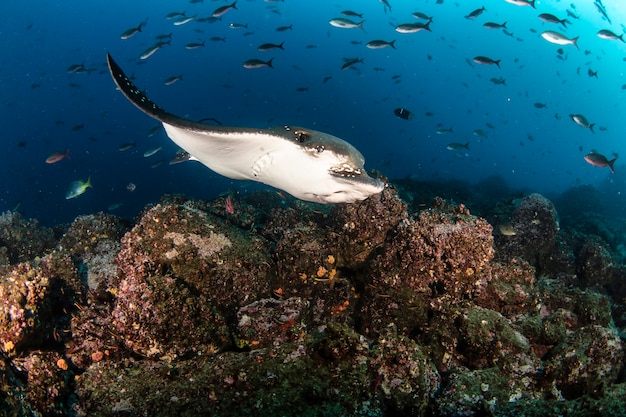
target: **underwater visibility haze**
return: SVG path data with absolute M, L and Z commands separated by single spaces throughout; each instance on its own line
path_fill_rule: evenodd
M 2 135 L 0 209 L 0 415 L 321 416 L 551 416 L 626 415 L 626 167 L 623 163 L 626 150 L 626 10 L 622 0 L 237 0 L 27 1 L 4 0 L 0 9 L 0 90 Z

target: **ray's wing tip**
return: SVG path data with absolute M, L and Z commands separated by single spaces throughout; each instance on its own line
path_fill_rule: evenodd
M 113 77 L 115 80 L 115 75 L 118 74 L 122 74 L 123 76 L 123 72 L 121 68 L 116 62 L 108 51 L 106 53 L 107 60 L 107 64 L 110 72 L 114 77 Z

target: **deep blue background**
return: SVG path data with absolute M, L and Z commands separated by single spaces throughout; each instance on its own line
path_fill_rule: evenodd
M 170 160 L 177 148 L 162 132 L 149 139 L 146 134 L 157 123 L 132 106 L 115 88 L 104 63 L 107 50 L 153 100 L 171 112 L 194 119 L 213 116 L 227 125 L 257 127 L 288 124 L 323 130 L 350 141 L 365 155 L 367 169 L 377 169 L 390 178 L 410 177 L 421 180 L 453 178 L 475 182 L 492 175 L 502 176 L 510 186 L 552 195 L 582 184 L 595 184 L 618 210 L 623 204 L 625 170 L 621 159 L 616 162 L 616 174 L 587 164 L 582 156 L 594 149 L 610 158 L 613 152 L 626 156 L 625 94 L 626 43 L 597 38 L 596 31 L 607 28 L 621 35 L 626 11 L 618 0 L 604 2 L 614 24 L 603 19 L 590 0 L 573 2 L 580 17 L 563 32 L 569 37 L 580 36 L 579 47 L 563 46 L 567 60 L 557 59 L 557 47 L 540 38 L 542 30 L 561 30 L 561 26 L 542 22 L 537 16 L 545 11 L 565 18 L 570 1 L 537 1 L 537 9 L 512 5 L 502 0 L 453 2 L 390 0 L 392 10 L 386 12 L 378 0 L 328 1 L 292 0 L 270 2 L 242 0 L 217 23 L 192 22 L 178 27 L 164 15 L 175 10 L 205 18 L 226 2 L 206 0 L 196 5 L 185 1 L 29 1 L 3 0 L 0 15 L 0 88 L 2 133 L 0 211 L 18 208 L 26 217 L 35 217 L 45 224 L 71 221 L 76 215 L 105 210 L 113 203 L 123 203 L 114 213 L 130 217 L 165 193 L 180 193 L 205 200 L 229 189 L 240 191 L 259 186 L 225 179 L 196 163 L 150 167 L 160 159 Z M 432 33 L 400 34 L 393 29 L 396 24 L 417 21 L 410 15 L 417 10 L 433 16 Z M 328 22 L 347 8 L 364 14 L 364 30 L 333 28 Z M 139 54 L 156 41 L 154 36 L 173 32 L 172 43 L 140 64 Z M 90 176 L 94 187 L 75 200 L 64 200 L 70 182 Z M 249 58 L 273 59 L 275 68 L 245 69 L 241 64 Z M 582 112 L 596 127 L 596 134 L 574 124 L 567 115 Z M 477 54 L 502 60 L 500 68 L 467 64 Z M 396 40 L 396 49 L 369 50 L 364 45 L 372 39 Z M 44 162 L 49 153 L 69 148 L 71 159 L 50 165 Z M 144 30 L 128 40 L 119 39 L 122 32 L 149 18 Z M 257 52 L 260 43 L 285 41 L 285 51 Z M 481 26 L 487 22 L 506 23 L 513 37 Z M 469 153 L 446 150 L 448 142 L 471 142 Z M 392 111 L 398 106 L 411 110 L 416 116 L 408 121 L 397 118 Z M 343 58 L 364 58 L 364 63 L 342 72 Z M 68 66 L 82 63 L 94 72 L 67 74 Z M 488 10 L 474 21 L 463 17 L 482 5 Z M 183 73 L 183 80 L 167 87 L 162 83 L 167 77 Z M 150 158 L 143 158 L 144 151 L 160 145 L 164 150 Z M 118 145 L 136 140 L 137 148 L 119 153 Z M 207 47 L 186 51 L 186 43 L 205 41 Z M 437 126 L 454 127 L 454 134 L 436 135 Z M 505 77 L 506 87 L 490 82 L 491 77 Z M 229 29 L 232 22 L 248 24 L 248 29 Z M 486 139 L 474 135 L 475 128 L 489 132 Z M 293 25 L 293 31 L 276 32 L 277 26 Z M 598 72 L 598 79 L 586 75 L 589 68 Z M 138 187 L 131 193 L 125 189 L 130 181 Z M 534 108 L 535 101 L 548 104 L 546 109 Z M 226 37 L 226 42 L 210 41 L 213 36 Z M 73 133 L 72 127 L 82 124 L 84 128 Z

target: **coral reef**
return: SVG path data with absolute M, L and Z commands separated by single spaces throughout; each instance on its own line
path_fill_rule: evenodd
M 541 267 L 540 255 L 549 251 L 553 245 L 559 229 L 559 221 L 555 207 L 548 199 L 538 194 L 530 194 L 519 201 L 511 217 L 510 221 L 515 234 L 511 236 L 501 236 L 502 242 L 498 246 L 499 255 L 504 257 L 509 256 L 520 256 L 536 267 Z
M 0 259 L 0 269 L 9 263 L 24 262 L 32 260 L 38 256 L 42 256 L 53 247 L 55 243 L 52 230 L 39 226 L 37 219 L 24 220 L 18 212 L 10 212 L 5 212 L 0 215 L 0 248 L 2 248 Z
M 626 392 L 623 333 L 626 328 L 626 269 L 615 252 L 616 243 L 575 229 L 561 230 L 554 204 L 538 194 L 506 199 L 501 181 L 488 181 L 500 201 L 479 206 L 485 217 L 474 216 L 466 206 L 436 197 L 411 193 L 411 182 L 402 182 L 408 206 L 392 186 L 360 203 L 328 207 L 305 203 L 271 192 L 223 196 L 210 203 L 170 196 L 144 210 L 132 227 L 125 221 L 102 213 L 78 217 L 56 241 L 51 233 L 13 213 L 4 213 L 0 247 L 0 384 L 0 410 L 11 410 L 8 415 L 174 415 L 393 416 L 398 415 L 493 416 L 526 415 L 626 413 L 622 399 Z M 515 234 L 500 234 L 486 219 L 510 221 Z M 448 188 L 465 196 L 457 183 Z

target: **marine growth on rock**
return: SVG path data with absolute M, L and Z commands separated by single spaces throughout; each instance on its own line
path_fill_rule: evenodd
M 33 220 L 25 220 L 15 213 L 3 213 L 0 234 L 0 350 L 2 357 L 0 407 L 11 415 L 191 415 L 224 416 L 238 415 L 329 416 L 362 415 L 515 415 L 531 409 L 536 414 L 586 415 L 609 411 L 623 416 L 624 374 L 624 268 L 601 237 L 579 238 L 573 230 L 561 230 L 555 206 L 543 196 L 533 194 L 507 202 L 514 235 L 502 235 L 485 219 L 503 216 L 503 203 L 483 218 L 472 214 L 467 206 L 434 196 L 426 206 L 406 205 L 392 186 L 360 203 L 330 207 L 274 198 L 272 193 L 258 193 L 230 200 L 236 210 L 223 210 L 224 198 L 209 203 L 169 197 L 145 209 L 133 224 L 103 213 L 79 217 L 56 238 Z

